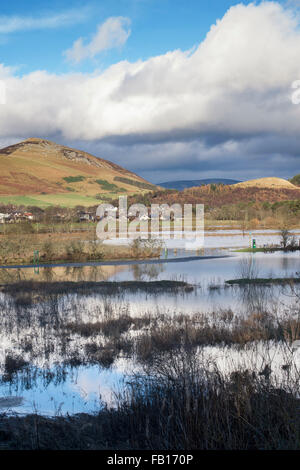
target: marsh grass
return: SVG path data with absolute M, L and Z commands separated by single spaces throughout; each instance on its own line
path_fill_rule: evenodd
M 249 344 L 274 341 L 289 344 L 300 338 L 300 319 L 296 305 L 294 310 L 280 316 L 275 312 L 253 307 L 248 314 L 241 315 L 229 309 L 221 309 L 208 313 L 183 314 L 166 311 L 163 307 L 159 307 L 156 312 L 141 311 L 139 315 L 133 315 L 124 299 L 119 283 L 104 283 L 96 294 L 82 287 L 82 292 L 77 287 L 73 294 L 66 294 L 70 287 L 50 283 L 54 290 L 43 290 L 39 283 L 30 290 L 27 282 L 18 284 L 19 288 L 15 291 L 11 285 L 4 286 L 3 291 L 10 294 L 0 306 L 7 313 L 0 317 L 1 330 L 9 337 L 18 336 L 18 347 L 13 353 L 24 357 L 30 363 L 46 361 L 52 356 L 62 361 L 72 362 L 72 357 L 78 364 L 97 363 L 100 356 L 109 353 L 112 362 L 122 356 L 129 357 L 141 364 L 151 363 L 157 354 L 169 351 L 176 351 L 178 347 L 195 348 L 202 348 L 211 346 L 243 348 Z M 123 286 L 125 290 L 136 292 L 146 284 L 147 295 L 161 293 L 164 285 L 156 281 L 151 288 L 151 283 L 125 282 Z M 85 299 L 98 299 L 93 311 L 78 300 L 83 294 Z M 166 287 L 177 286 L 179 295 L 181 289 L 185 290 L 186 284 L 180 281 L 167 281 Z
M 74 293 L 84 294 L 93 293 L 101 294 L 107 296 L 114 296 L 124 292 L 144 292 L 150 294 L 155 294 L 167 292 L 176 295 L 182 293 L 192 293 L 196 287 L 184 281 L 168 280 L 161 280 L 159 281 L 121 281 L 117 282 L 109 281 L 101 281 L 97 282 L 89 281 L 71 282 L 73 281 L 57 282 L 22 281 L 6 284 L 0 284 L 1 291 L 14 297 L 17 291 L 17 298 L 23 299 L 36 297 L 40 300 L 42 296 L 46 297 L 52 295 L 60 295 Z M 26 304 L 25 299 L 23 304 Z
M 257 375 L 255 371 L 239 369 L 227 375 L 219 370 L 197 360 L 191 350 L 182 348 L 175 354 L 165 354 L 157 359 L 146 375 L 133 377 L 127 384 L 126 388 L 116 396 L 116 408 L 104 407 L 98 414 L 92 415 L 83 414 L 65 417 L 48 418 L 36 415 L 17 417 L 0 416 L 0 444 L 8 449 L 80 449 L 195 450 L 300 450 L 300 426 L 299 399 L 296 394 L 298 382 L 291 383 L 289 390 L 283 390 L 270 383 L 265 376 Z
M 79 289 L 77 283 L 21 283 L 2 286 L 0 323 L 1 331 L 13 346 L 7 349 L 1 369 L 2 381 L 16 387 L 32 388 L 41 376 L 45 387 L 51 383 L 57 385 L 65 381 L 70 371 L 84 365 L 95 365 L 109 370 L 117 359 L 128 358 L 139 369 L 139 375 L 126 377 L 123 389 L 115 396 L 114 407 L 104 404 L 97 414 L 48 418 L 36 415 L 17 417 L 0 415 L 0 446 L 9 449 L 144 449 L 181 450 L 204 449 L 208 450 L 253 449 L 300 449 L 299 374 L 290 345 L 300 337 L 299 304 L 282 316 L 265 308 L 259 298 L 261 291 L 250 286 L 249 291 L 256 300 L 250 313 L 243 315 L 230 309 L 188 315 L 170 312 L 161 305 L 155 313 L 141 310 L 137 316 L 132 315 L 128 306 L 122 303 L 122 290 L 151 293 L 162 292 L 164 288 L 179 293 L 190 287 L 185 282 L 175 281 L 153 282 L 98 283 L 103 287 L 101 294 L 95 283 L 82 283 Z M 287 353 L 280 358 L 280 380 L 272 363 L 272 344 L 285 346 Z M 229 368 L 216 362 L 222 353 L 230 360 L 230 354 L 249 356 L 249 362 L 231 363 Z M 206 350 L 215 346 L 217 356 L 210 358 Z M 262 364 L 258 344 L 262 344 L 264 355 Z M 94 300 L 93 307 L 88 305 L 87 298 Z
M 130 448 L 143 449 L 186 449 L 224 450 L 237 449 L 300 449 L 300 427 L 299 400 L 295 394 L 298 384 L 293 382 L 289 391 L 284 391 L 272 385 L 263 377 L 250 370 L 237 370 L 227 376 L 216 368 L 210 371 L 208 366 L 197 361 L 192 351 L 188 349 L 182 349 L 176 354 L 166 354 L 157 360 L 154 368 L 150 369 L 147 376 L 135 378 L 125 393 L 119 397 L 119 405 L 116 413 L 111 412 L 111 431 L 129 430 Z

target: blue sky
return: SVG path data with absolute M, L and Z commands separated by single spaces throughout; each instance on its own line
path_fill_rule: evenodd
M 300 0 L 271 1 L 261 2 L 214 0 L 205 2 L 197 0 L 105 0 L 101 1 L 61 0 L 1 2 L 0 15 L 0 102 L 2 85 L 6 91 L 5 105 L 0 104 L 0 147 L 31 137 L 40 137 L 89 151 L 97 156 L 114 161 L 154 182 L 173 180 L 217 177 L 242 179 L 269 176 L 289 177 L 299 172 L 300 144 L 300 107 L 291 103 L 292 84 L 300 78 Z
M 20 67 L 18 73 L 23 74 L 37 69 L 46 70 L 52 73 L 66 73 L 70 71 L 92 72 L 96 67 L 102 69 L 120 60 L 134 61 L 162 54 L 175 49 L 189 50 L 203 40 L 211 25 L 215 23 L 217 18 L 221 18 L 230 6 L 240 3 L 239 1 L 217 0 L 211 0 L 206 2 L 195 0 L 115 0 L 90 1 L 50 0 L 39 1 L 35 0 L 17 0 L 13 2 L 1 2 L 1 16 L 6 17 L 38 18 L 65 14 L 70 16 L 70 23 L 67 25 L 41 29 L 37 27 L 27 30 L 20 30 L 0 35 L 1 62 L 14 67 Z M 97 26 L 111 16 L 121 16 L 130 18 L 132 32 L 126 44 L 122 48 L 104 52 L 92 60 L 87 60 L 74 67 L 67 63 L 62 53 L 69 48 L 78 37 L 83 37 L 88 40 L 96 30 Z

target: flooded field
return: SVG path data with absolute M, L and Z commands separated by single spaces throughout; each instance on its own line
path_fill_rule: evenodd
M 287 253 L 257 254 L 236 253 L 212 244 L 211 240 L 229 239 L 226 231 L 206 237 L 206 248 L 202 254 L 220 256 L 212 259 L 189 259 L 183 248 L 168 249 L 168 258 L 159 263 L 151 262 L 101 266 L 1 269 L 0 318 L 0 412 L 29 414 L 33 412 L 47 416 L 73 414 L 82 412 L 93 413 L 107 405 L 113 406 L 118 394 L 134 374 L 144 374 L 147 366 L 152 363 L 154 354 L 177 350 L 186 338 L 202 361 L 229 374 L 240 368 L 256 370 L 259 374 L 271 363 L 275 382 L 283 388 L 287 382 L 286 366 L 290 377 L 296 380 L 300 351 L 291 351 L 291 344 L 300 332 L 291 330 L 299 320 L 299 301 L 297 287 L 276 285 L 244 287 L 227 285 L 225 281 L 250 275 L 263 278 L 296 277 L 299 270 L 300 252 Z M 242 236 L 234 231 L 230 240 Z M 162 281 L 174 282 L 169 288 Z M 181 262 L 168 262 L 177 257 Z M 275 236 L 265 233 L 268 239 Z

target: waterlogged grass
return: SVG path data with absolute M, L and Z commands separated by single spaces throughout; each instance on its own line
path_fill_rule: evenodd
M 289 247 L 285 248 L 281 247 L 269 247 L 249 248 L 244 248 L 242 249 L 234 250 L 234 252 L 241 253 L 257 253 L 261 252 L 266 253 L 271 253 L 280 251 L 284 252 L 295 251 L 299 251 L 300 249 L 300 247 L 298 246 L 292 246 L 294 247 Z
M 147 293 L 153 293 L 170 292 L 175 294 L 179 292 L 193 292 L 195 287 L 183 281 L 163 280 L 158 281 L 130 281 L 112 282 L 108 281 L 94 282 L 83 281 L 77 282 L 40 282 L 26 281 L 16 282 L 12 284 L 6 284 L 2 285 L 2 291 L 8 293 L 14 293 L 16 289 L 20 292 L 27 293 L 37 293 L 45 295 L 60 294 L 65 294 L 73 292 L 81 293 L 85 293 L 89 292 L 94 293 L 101 293 L 107 295 L 116 295 L 122 291 L 135 292 L 139 291 Z
M 141 307 L 139 314 L 132 315 L 127 303 L 122 301 L 122 290 L 143 291 L 148 295 L 163 291 L 193 292 L 186 283 L 173 281 L 145 282 L 126 282 L 78 283 L 78 290 L 75 283 L 44 283 L 19 283 L 3 286 L 0 302 L 1 309 L 0 328 L 6 339 L 5 359 L 0 362 L 1 381 L 16 387 L 22 383 L 31 388 L 38 374 L 36 364 L 43 364 L 43 383 L 59 385 L 65 380 L 66 374 L 82 365 L 93 364 L 109 370 L 118 358 L 129 358 L 139 366 L 138 374 L 126 378 L 125 384 L 115 398 L 114 408 L 104 403 L 98 413 L 51 418 L 35 415 L 20 417 L 0 416 L 0 446 L 5 449 L 142 449 L 180 450 L 281 449 L 300 449 L 299 372 L 295 376 L 294 356 L 289 346 L 300 337 L 300 318 L 293 310 L 281 318 L 274 312 L 259 310 L 245 316 L 231 310 L 222 310 L 191 315 L 173 314 L 161 305 L 156 312 L 147 312 Z M 287 353 L 280 358 L 279 367 L 284 376 L 281 382 L 277 377 L 272 361 L 275 346 L 277 363 L 280 345 Z M 211 355 L 215 347 L 217 358 L 223 351 L 233 368 L 227 371 Z M 231 353 L 249 356 L 249 363 L 232 364 Z M 49 364 L 56 362 L 55 369 L 49 369 Z M 110 296 L 118 296 L 113 304 Z M 264 347 L 263 356 L 258 344 Z M 210 352 L 205 356 L 207 347 Z
M 300 282 L 300 278 L 298 277 L 293 277 L 289 278 L 246 278 L 229 280 L 225 281 L 226 284 L 231 285 L 245 286 L 246 285 L 272 285 L 270 284 L 279 285 L 288 285 L 299 284 Z

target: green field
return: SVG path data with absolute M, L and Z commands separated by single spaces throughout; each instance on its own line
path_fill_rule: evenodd
M 57 206 L 68 207 L 72 208 L 78 205 L 89 207 L 88 206 L 96 205 L 100 203 L 100 201 L 90 196 L 84 196 L 79 194 L 69 193 L 64 194 L 50 194 L 15 196 L 0 196 L 0 203 L 5 204 L 11 204 L 19 206 L 21 205 L 28 206 L 34 206 L 42 208 L 45 208 L 49 206 Z

